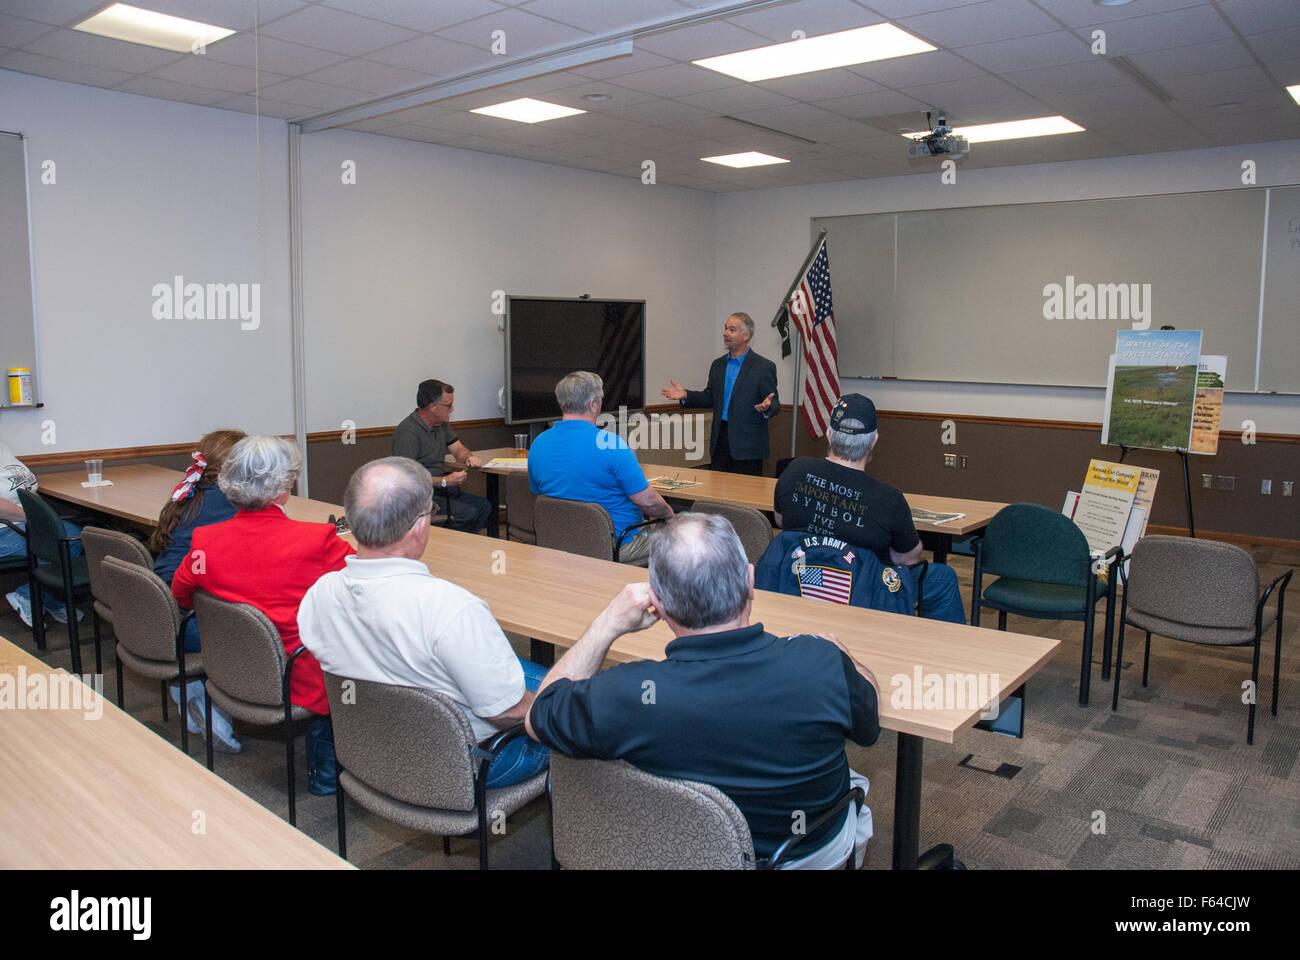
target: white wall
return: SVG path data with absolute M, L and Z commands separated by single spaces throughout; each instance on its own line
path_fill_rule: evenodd
M 959 166 L 956 185 L 942 185 L 937 171 L 921 175 L 722 194 L 717 198 L 717 316 L 739 309 L 752 313 L 760 329 L 755 343 L 760 352 L 777 360 L 782 401 L 792 401 L 793 358 L 780 362 L 779 337 L 768 324 L 811 243 L 811 217 L 978 205 L 1100 198 L 1224 189 L 1241 185 L 1241 161 L 1255 160 L 1259 186 L 1300 183 L 1300 141 L 1294 141 L 1153 155 L 962 171 Z M 1103 389 L 892 381 L 847 380 L 843 389 L 867 392 L 881 409 L 1098 422 L 1102 419 Z M 1229 393 L 1225 401 L 1224 429 L 1239 429 L 1242 419 L 1255 419 L 1257 431 L 1300 434 L 1300 398 Z M 919 293 L 939 297 L 943 278 L 936 276 L 934 289 Z M 837 267 L 834 249 L 830 251 L 832 288 Z
M 670 377 L 703 376 L 715 342 L 713 194 L 546 164 L 348 131 L 304 135 L 301 142 L 308 430 L 338 430 L 346 419 L 360 427 L 392 425 L 412 410 L 417 382 L 434 376 L 456 386 L 455 419 L 498 418 L 497 390 L 503 384 L 504 344 L 490 310 L 492 293 L 646 299 L 647 402 L 654 403 Z M 356 185 L 342 184 L 342 163 L 356 162 Z
M 18 455 L 169 443 L 195 439 L 206 430 L 229 425 L 259 432 L 292 432 L 285 127 L 281 120 L 262 121 L 260 166 L 254 117 L 0 71 L 0 128 L 27 134 L 43 409 L 0 412 L 0 434 Z M 155 320 L 152 287 L 179 274 L 188 282 L 261 283 L 260 328 L 243 332 L 237 320 Z M 41 184 L 42 162 L 54 160 L 56 183 Z M 43 422 L 54 421 L 56 443 L 42 444 Z

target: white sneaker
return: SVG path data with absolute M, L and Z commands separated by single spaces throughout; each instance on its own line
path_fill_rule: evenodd
M 6 599 L 13 609 L 19 614 L 20 618 L 28 628 L 33 627 L 32 613 L 30 597 L 16 589 L 6 595 Z
M 46 610 L 54 620 L 64 624 L 68 623 L 67 608 L 65 604 L 57 607 L 51 606 Z M 77 609 L 77 617 L 78 623 L 84 619 L 84 611 Z

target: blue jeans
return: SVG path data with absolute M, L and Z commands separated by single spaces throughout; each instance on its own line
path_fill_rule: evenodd
M 948 564 L 928 563 L 923 584 L 921 586 L 921 615 L 926 618 L 962 624 L 966 623 L 965 611 L 955 571 Z M 910 570 L 915 582 L 917 571 Z
M 8 527 L 0 527 L 0 558 L 25 557 L 27 550 L 26 540 Z M 47 612 L 63 610 L 65 606 L 64 602 L 52 597 L 47 589 L 43 594 L 43 606 Z M 66 521 L 64 521 L 65 535 L 69 537 L 80 537 L 81 527 Z M 71 557 L 81 556 L 84 550 L 79 539 L 69 545 Z M 30 600 L 30 583 L 24 583 L 15 591 Z M 47 561 L 40 561 L 43 565 Z
M 549 767 L 550 749 L 539 744 L 525 734 L 507 744 L 490 764 L 486 784 L 487 789 L 495 789 L 510 786 L 532 778 Z M 548 669 L 519 657 L 524 673 L 526 689 L 535 692 Z

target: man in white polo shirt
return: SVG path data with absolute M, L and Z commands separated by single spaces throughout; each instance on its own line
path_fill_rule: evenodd
M 338 676 L 433 690 L 453 698 L 464 710 L 479 741 L 523 721 L 546 669 L 517 657 L 484 602 L 459 586 L 433 576 L 421 560 L 428 541 L 432 493 L 430 473 L 414 460 L 392 456 L 359 467 L 350 480 L 344 498 L 345 514 L 357 543 L 357 554 L 347 558 L 345 568 L 322 576 L 305 595 L 298 612 L 301 640 L 327 671 Z M 487 786 L 494 789 L 521 782 L 547 768 L 550 750 L 523 736 L 508 744 L 490 765 Z

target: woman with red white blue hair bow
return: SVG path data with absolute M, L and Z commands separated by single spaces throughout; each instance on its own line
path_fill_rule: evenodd
M 201 439 L 183 479 L 174 490 L 160 514 L 159 523 L 149 542 L 150 549 L 157 553 L 154 572 L 170 585 L 177 569 L 189 553 L 194 529 L 231 519 L 237 511 L 217 485 L 217 478 L 229 452 L 246 434 L 240 430 L 224 429 L 208 433 Z M 242 748 L 234 736 L 229 716 L 214 703 L 213 708 L 213 747 L 223 752 L 238 753 Z M 186 722 L 190 732 L 202 733 L 205 694 L 202 680 L 187 683 L 188 716 Z M 185 648 L 187 653 L 199 652 L 200 647 L 197 621 L 192 617 L 186 625 Z M 179 684 L 171 687 L 172 699 L 179 704 Z

